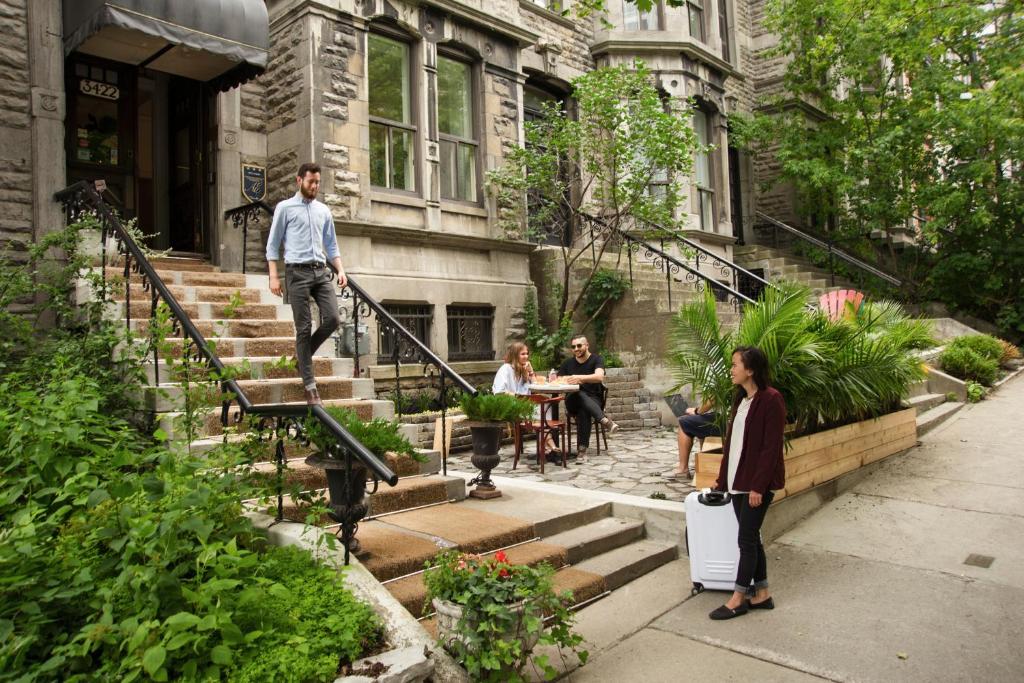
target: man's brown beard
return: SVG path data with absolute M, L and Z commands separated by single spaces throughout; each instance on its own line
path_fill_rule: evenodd
M 308 193 L 305 187 L 300 185 L 300 192 L 304 198 L 311 200 L 316 198 L 316 192 L 311 193 L 313 194 Z

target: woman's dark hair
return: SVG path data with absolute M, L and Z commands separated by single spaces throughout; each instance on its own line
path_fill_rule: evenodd
M 760 348 L 752 346 L 739 346 L 734 349 L 733 354 L 740 354 L 743 365 L 746 369 L 752 371 L 752 378 L 758 389 L 763 390 L 769 386 L 769 365 L 767 357 Z M 737 386 L 732 407 L 734 412 L 741 400 L 746 397 L 746 390 L 741 386 Z

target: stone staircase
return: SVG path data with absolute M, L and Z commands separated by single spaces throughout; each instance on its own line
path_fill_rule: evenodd
M 390 455 L 387 463 L 400 476 L 397 487 L 381 486 L 367 495 L 368 515 L 359 525 L 357 558 L 416 617 L 423 616 L 423 563 L 441 550 L 449 548 L 484 554 L 505 550 L 514 563 L 548 562 L 557 569 L 556 585 L 573 591 L 577 605 L 594 600 L 678 556 L 678 544 L 672 540 L 648 539 L 645 520 L 614 516 L 612 503 L 566 496 L 566 492 L 531 491 L 528 496 L 510 493 L 499 499 L 484 501 L 466 498 L 466 475 L 443 476 L 439 452 L 420 451 L 426 462 Z M 297 369 L 288 361 L 294 353 L 294 331 L 289 307 L 269 292 L 266 275 L 221 273 L 208 264 L 188 259 L 153 259 L 154 266 L 195 323 L 213 344 L 224 365 L 237 370 L 239 384 L 254 403 L 303 402 L 303 392 Z M 225 440 L 219 407 L 207 408 L 195 428 L 187 433 L 179 424 L 185 397 L 180 380 L 186 378 L 181 364 L 164 359 L 149 361 L 145 369 L 150 385 L 144 389 L 144 403 L 171 440 L 191 439 L 192 452 L 204 452 Z M 326 406 L 345 406 L 363 419 L 395 417 L 392 402 L 376 399 L 372 379 L 353 378 L 352 359 L 336 357 L 333 339 L 316 351 L 314 362 L 319 390 Z M 609 399 L 612 415 L 644 427 L 652 418 L 652 407 L 639 385 L 639 373 L 634 370 L 612 370 Z M 324 472 L 304 464 L 311 447 L 286 441 L 285 490 L 300 489 L 314 498 L 327 496 Z M 131 327 L 140 334 L 148 329 L 151 303 L 136 274 L 131 285 Z M 270 479 L 276 477 L 272 442 L 261 442 L 257 450 L 257 471 Z M 244 419 L 236 423 L 237 406 L 230 407 L 228 440 L 240 440 L 250 427 Z M 130 309 L 124 304 L 124 286 L 117 286 L 110 314 L 122 320 Z M 309 510 L 286 497 L 284 517 L 305 522 Z M 266 502 L 248 501 L 249 505 L 267 512 Z M 113 267 L 107 277 L 120 277 L 123 271 Z M 328 528 L 337 528 L 324 517 L 318 522 Z
M 837 289 L 858 289 L 853 283 L 837 275 L 833 283 L 832 276 L 825 270 L 815 265 L 805 258 L 784 249 L 758 245 L 736 245 L 733 250 L 734 262 L 757 275 L 761 271 L 763 279 L 770 282 L 785 281 L 793 282 L 810 287 L 815 302 L 825 292 Z
M 966 392 L 963 382 L 929 366 L 927 378 L 910 386 L 910 394 L 905 403 L 908 407 L 915 407 L 917 411 L 917 433 L 919 437 L 934 429 L 952 417 L 966 405 Z

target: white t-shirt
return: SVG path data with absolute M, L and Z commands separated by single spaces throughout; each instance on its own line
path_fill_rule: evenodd
M 515 370 L 512 365 L 508 363 L 504 363 L 497 372 L 492 386 L 492 392 L 496 394 L 509 392 L 518 395 L 525 395 L 529 393 L 528 384 L 528 380 L 518 380 L 515 375 Z
M 750 493 L 747 491 L 741 491 L 735 490 L 733 485 L 742 453 L 745 434 L 745 423 L 753 397 L 748 397 L 741 400 L 736 413 L 733 423 L 728 458 L 727 488 L 731 494 Z

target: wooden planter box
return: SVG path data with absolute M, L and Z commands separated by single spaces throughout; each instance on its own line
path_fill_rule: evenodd
M 791 440 L 785 451 L 786 487 L 776 493 L 775 502 L 821 484 L 871 463 L 914 446 L 917 440 L 916 409 L 910 408 L 860 422 Z M 714 486 L 722 456 L 720 452 L 700 452 L 696 458 L 694 487 L 701 488 Z

